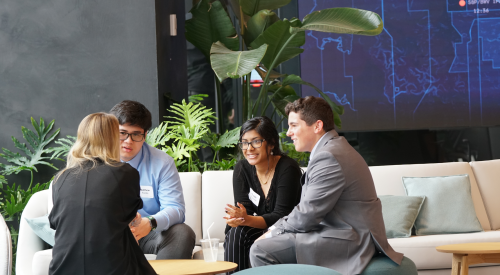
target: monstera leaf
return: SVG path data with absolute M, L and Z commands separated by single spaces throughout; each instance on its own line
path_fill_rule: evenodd
M 228 48 L 235 51 L 239 49 L 239 41 L 238 36 L 230 19 L 222 4 L 218 0 L 210 3 L 210 0 L 201 0 L 197 5 L 192 8 L 191 12 L 193 17 L 185 22 L 186 35 L 186 39 L 199 49 L 208 59 L 210 56 L 210 50 L 213 43 L 220 41 Z
M 304 51 L 300 46 L 303 46 L 305 42 L 305 32 L 298 33 L 293 36 L 290 32 L 291 22 L 285 19 L 285 20 L 276 22 L 268 28 L 257 38 L 250 44 L 251 48 L 257 48 L 264 44 L 268 44 L 268 48 L 262 62 L 265 67 L 271 70 L 283 62 L 288 60 L 298 55 Z
M 170 111 L 178 116 L 169 116 L 165 117 L 174 120 L 169 124 L 173 125 L 168 127 L 169 129 L 174 128 L 178 125 L 183 125 L 189 128 L 192 128 L 197 126 L 208 127 L 208 125 L 213 124 L 213 120 L 211 119 L 216 119 L 213 112 L 209 109 L 201 104 L 202 103 L 195 104 L 192 102 L 187 103 L 183 99 L 181 104 L 175 103 L 171 105 L 169 111 Z
M 168 123 L 166 122 L 161 122 L 159 126 L 152 129 L 147 132 L 146 139 L 146 143 L 153 147 L 157 148 L 160 146 L 164 146 L 166 142 L 170 140 L 171 136 L 167 133 Z
M 220 81 L 222 81 L 228 77 L 235 78 L 248 74 L 258 65 L 266 53 L 267 45 L 264 44 L 254 50 L 244 51 L 232 51 L 219 42 L 212 45 L 210 60 L 211 62 L 212 68 L 216 74 Z
M 0 153 L 0 157 L 6 159 L 10 164 L 6 165 L 1 163 L 0 165 L 3 169 L 2 174 L 5 175 L 16 174 L 23 170 L 32 171 L 37 171 L 36 165 L 46 165 L 58 170 L 55 166 L 45 161 L 51 158 L 43 156 L 53 150 L 44 148 L 59 134 L 60 129 L 58 129 L 49 136 L 47 136 L 51 131 L 54 124 L 54 119 L 45 127 L 45 121 L 40 117 L 40 125 L 31 117 L 31 122 L 36 132 L 36 133 L 24 127 L 21 127 L 23 137 L 33 149 L 28 148 L 25 143 L 21 143 L 14 137 L 12 137 L 15 147 L 25 153 L 26 156 L 16 153 L 2 147 L 4 153 Z
M 58 158 L 61 156 L 67 157 L 70 150 L 73 145 L 76 141 L 76 137 L 68 135 L 67 134 L 67 138 L 61 138 L 54 142 L 60 145 L 59 147 L 51 148 L 51 152 L 53 153 L 50 159 L 57 159 L 63 161 L 65 160 Z
M 189 158 L 190 158 L 190 152 L 194 150 L 191 148 L 184 143 L 182 142 L 177 142 L 177 144 L 174 144 L 170 147 L 168 147 L 162 150 L 165 152 L 170 156 L 176 161 L 178 160 L 182 160 L 184 157 Z
M 266 9 L 271 10 L 277 9 L 290 3 L 292 1 L 290 0 L 239 0 L 239 2 L 242 12 L 247 15 L 252 16 L 258 12 L 258 11 Z
M 371 36 L 380 34 L 383 29 L 383 22 L 379 15 L 373 12 L 354 8 L 329 8 L 311 13 L 305 16 L 301 25 L 292 27 L 291 32 L 296 33 L 301 31 L 310 30 L 330 33 L 349 34 L 354 34 Z

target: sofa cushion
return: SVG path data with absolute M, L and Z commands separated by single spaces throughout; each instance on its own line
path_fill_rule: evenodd
M 479 189 L 481 193 L 488 216 L 492 230 L 496 230 L 500 229 L 500 215 L 497 213 L 500 208 L 500 160 L 492 160 L 490 161 L 483 161 L 471 162 L 470 164 L 474 173 Z
M 477 218 L 472 200 L 470 191 L 471 189 L 468 175 L 456 175 L 454 176 L 432 177 L 403 177 L 403 182 L 408 196 L 424 196 L 426 197 L 421 210 L 415 222 L 415 229 L 416 235 L 427 235 L 453 233 L 459 233 L 478 232 L 483 230 Z
M 203 239 L 208 238 L 206 230 L 214 221 L 214 225 L 210 228 L 210 236 L 213 238 L 218 238 L 222 241 L 226 238 L 224 233 L 226 225 L 225 220 L 222 218 L 225 216 L 224 207 L 228 204 L 234 204 L 233 186 L 232 183 L 233 171 L 205 171 L 202 176 L 203 185 L 202 186 L 202 205 L 203 213 L 202 217 Z
M 32 274 L 35 275 L 47 275 L 49 270 L 50 263 L 52 259 L 52 249 L 46 249 L 48 250 L 44 250 L 36 252 L 33 257 L 32 266 Z
M 477 217 L 481 225 L 484 230 L 491 230 L 490 224 L 488 218 L 478 186 L 470 165 L 464 162 L 458 162 L 454 163 L 445 163 L 425 164 L 405 165 L 383 166 L 377 166 L 369 167 L 374 181 L 376 190 L 378 195 L 406 195 L 402 182 L 402 177 L 430 177 L 447 176 L 461 174 L 468 174 L 470 179 L 472 198 Z
M 414 262 L 419 270 L 424 269 L 432 269 L 451 268 L 452 258 L 452 254 L 439 252 L 435 249 L 438 246 L 451 244 L 468 243 L 495 242 L 500 242 L 500 231 L 484 231 L 484 232 L 457 234 L 447 234 L 423 236 L 413 236 L 409 238 L 399 238 L 389 239 L 389 244 L 393 247 L 395 251 L 402 253 Z
M 26 218 L 27 223 L 29 224 L 34 233 L 47 243 L 52 246 L 54 245 L 55 241 L 55 230 L 51 229 L 49 223 L 48 214 L 43 216 L 35 218 Z
M 393 196 L 387 195 L 385 196 L 380 196 L 379 198 L 382 204 L 382 211 L 386 232 L 387 238 L 401 238 L 410 237 L 412 232 L 412 228 L 421 208 L 424 201 L 425 201 L 425 197 L 421 196 Z
M 201 224 L 202 216 L 201 202 L 202 198 L 201 191 L 201 173 L 197 172 L 181 172 L 179 174 L 182 187 L 186 210 L 185 215 L 185 223 L 192 228 L 196 235 L 196 244 L 199 244 L 199 241 L 202 237 L 202 228 Z

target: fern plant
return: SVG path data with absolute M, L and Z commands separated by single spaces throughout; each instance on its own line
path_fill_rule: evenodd
M 22 171 L 31 171 L 30 189 L 33 181 L 33 171 L 39 172 L 36 167 L 38 165 L 45 165 L 58 170 L 55 166 L 45 160 L 47 160 L 51 157 L 44 156 L 53 151 L 53 148 L 45 148 L 49 143 L 53 141 L 60 131 L 60 129 L 56 130 L 49 136 L 54 124 L 54 119 L 46 126 L 42 117 L 39 124 L 32 118 L 31 119 L 32 125 L 36 132 L 36 133 L 22 126 L 21 128 L 23 137 L 33 149 L 28 148 L 25 143 L 19 142 L 16 138 L 12 136 L 12 139 L 16 148 L 25 153 L 25 157 L 19 153 L 15 153 L 5 148 L 2 148 L 3 153 L 0 153 L 0 157 L 6 159 L 10 164 L 6 165 L 0 163 L 0 167 L 4 169 L 0 173 L 6 175 L 17 174 Z
M 15 182 L 12 186 L 7 186 L 4 190 L 5 194 L 4 195 L 5 201 L 2 207 L 2 214 L 5 218 L 6 221 L 15 221 L 19 222 L 21 214 L 32 195 L 40 191 L 48 189 L 51 181 L 41 184 L 36 184 L 35 186 L 31 187 L 26 190 L 22 189 L 20 185 L 16 186 Z
M 67 138 L 61 138 L 54 142 L 59 145 L 61 145 L 59 147 L 51 148 L 51 152 L 53 153 L 50 159 L 57 159 L 63 161 L 65 160 L 60 158 L 61 157 L 67 157 L 70 150 L 73 145 L 76 141 L 76 137 L 68 135 L 67 134 Z
M 149 131 L 148 132 L 146 136 L 146 143 L 153 147 L 165 146 L 166 142 L 167 142 L 171 139 L 171 135 L 167 134 L 168 124 L 167 122 L 162 122 L 158 127 L 154 128 Z
M 221 135 L 214 133 L 208 133 L 203 136 L 203 140 L 204 146 L 208 146 L 213 150 L 214 156 L 212 163 L 216 163 L 215 162 L 220 150 L 225 147 L 227 148 L 231 148 L 235 146 L 239 140 L 239 134 L 241 126 L 230 131 L 226 131 L 223 135 Z

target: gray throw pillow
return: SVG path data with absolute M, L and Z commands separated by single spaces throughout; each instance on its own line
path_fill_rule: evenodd
M 38 236 L 47 243 L 52 246 L 54 246 L 55 240 L 55 230 L 51 229 L 49 224 L 48 215 L 46 215 L 36 218 L 25 218 L 25 219 L 32 229 L 37 236 Z
M 461 175 L 437 177 L 403 177 L 403 184 L 408 196 L 425 196 L 426 198 L 415 222 L 416 235 L 429 235 L 440 234 L 463 233 L 483 231 L 475 212 L 471 194 L 471 185 L 469 179 L 469 175 Z
M 380 196 L 379 198 L 381 201 L 383 218 L 385 226 L 387 238 L 406 238 L 411 236 L 413 226 L 425 199 L 423 196 Z

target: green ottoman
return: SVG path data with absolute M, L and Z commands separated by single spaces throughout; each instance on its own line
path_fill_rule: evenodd
M 342 274 L 328 268 L 310 265 L 298 264 L 281 264 L 279 265 L 271 265 L 253 268 L 248 269 L 234 273 L 238 275 L 307 275 L 311 274 L 318 275 L 340 275 Z
M 373 257 L 369 264 L 361 274 L 362 275 L 418 275 L 417 269 L 415 265 L 409 258 L 403 257 L 401 265 L 394 264 L 394 262 L 384 255 Z

